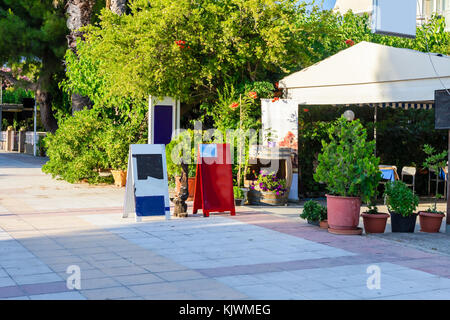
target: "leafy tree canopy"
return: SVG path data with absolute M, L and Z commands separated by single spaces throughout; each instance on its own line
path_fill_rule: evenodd
M 282 75 L 313 63 L 311 56 L 313 49 L 309 43 L 312 39 L 333 38 L 336 32 L 320 19 L 321 15 L 330 16 L 331 12 L 315 9 L 309 14 L 305 5 L 293 0 L 220 0 L 176 0 L 172 1 L 154 0 L 135 0 L 130 2 L 130 15 L 117 16 L 105 9 L 102 13 L 99 25 L 87 27 L 86 42 L 78 46 L 79 60 L 73 58 L 68 65 L 68 80 L 65 84 L 69 90 L 88 95 L 92 100 L 106 104 L 118 104 L 114 97 L 124 97 L 136 101 L 146 100 L 149 94 L 156 96 L 175 96 L 188 103 L 209 102 L 226 83 L 266 80 L 274 81 Z
M 428 45 L 429 51 L 445 53 L 449 52 L 450 36 L 444 31 L 445 23 L 444 18 L 434 17 L 430 23 L 418 28 L 416 39 L 407 39 L 371 34 L 370 21 L 367 15 L 359 16 L 349 12 L 343 15 L 313 7 L 310 9 L 294 0 L 175 0 L 170 2 L 161 0 L 131 0 L 130 5 L 130 14 L 119 16 L 107 10 L 103 10 L 97 25 L 87 27 L 87 41 L 78 45 L 79 59 L 68 51 L 66 58 L 68 65 L 67 80 L 64 84 L 65 90 L 88 96 L 99 106 L 113 106 L 117 114 L 132 105 L 144 107 L 149 94 L 156 96 L 175 96 L 188 103 L 194 104 L 215 102 L 218 93 L 228 82 L 237 86 L 243 83 L 258 81 L 274 81 L 289 73 L 302 69 L 348 47 L 347 39 L 354 42 L 369 41 L 394 46 L 426 51 Z

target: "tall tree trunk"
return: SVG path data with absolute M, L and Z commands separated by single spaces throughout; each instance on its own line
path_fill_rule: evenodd
M 46 130 L 54 134 L 58 127 L 57 121 L 52 110 L 52 101 L 51 94 L 43 89 L 39 86 L 36 92 L 35 96 L 36 100 L 40 107 L 40 118 L 43 125 Z
M 95 3 L 95 0 L 68 0 L 66 6 L 66 12 L 68 16 L 67 23 L 70 33 L 67 37 L 68 43 L 68 47 L 77 55 L 76 42 L 77 38 L 84 39 L 84 34 L 79 29 L 90 24 L 92 15 L 93 7 Z M 92 103 L 88 97 L 82 96 L 78 94 L 74 93 L 71 97 L 72 101 L 72 113 L 82 110 L 85 107 L 92 108 Z
M 127 6 L 127 0 L 107 0 L 106 5 L 112 12 L 120 16 L 120 15 L 125 14 Z
M 52 88 L 54 74 L 62 66 L 58 65 L 60 62 L 51 52 L 47 52 L 42 59 L 42 66 L 37 81 L 33 82 L 26 80 L 19 80 L 10 73 L 0 70 L 0 76 L 1 76 L 13 85 L 27 90 L 31 90 L 35 92 L 35 98 L 40 108 L 40 116 L 42 124 L 46 131 L 53 133 L 57 130 L 58 126 L 52 107 L 52 97 L 50 92 Z
M 53 133 L 58 129 L 58 125 L 52 109 L 52 96 L 51 92 L 55 89 L 55 84 L 53 78 L 56 71 L 62 69 L 61 61 L 54 56 L 53 52 L 50 51 L 43 55 L 42 60 L 42 67 L 36 85 L 35 96 L 40 108 L 40 115 L 41 121 L 46 131 Z

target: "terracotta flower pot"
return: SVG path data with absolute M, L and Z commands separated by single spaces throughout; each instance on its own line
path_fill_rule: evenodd
M 388 217 L 389 219 L 389 214 L 384 213 L 372 214 L 366 213 L 362 213 L 361 216 L 363 217 L 364 227 L 366 233 L 384 233 L 387 221 Z
M 340 196 L 326 195 L 327 199 L 327 203 L 329 232 L 343 234 L 352 234 L 352 231 L 361 230 L 358 229 L 360 212 L 361 200 L 359 197 L 344 197 Z
M 188 196 L 187 201 L 193 201 L 195 188 L 195 177 L 189 177 L 188 180 L 188 191 L 189 195 Z M 181 185 L 180 180 L 179 182 L 180 177 L 175 177 L 176 185 L 176 193 L 177 195 L 180 191 Z
M 115 185 L 121 187 L 125 186 L 126 185 L 127 171 L 119 170 L 111 170 L 111 172 L 114 178 Z
M 421 230 L 419 231 L 424 232 L 435 233 L 439 232 L 444 214 L 433 213 L 427 212 L 419 212 L 419 218 Z
M 328 229 L 328 220 L 323 220 L 322 222 L 321 220 L 319 224 L 320 228 L 324 229 Z

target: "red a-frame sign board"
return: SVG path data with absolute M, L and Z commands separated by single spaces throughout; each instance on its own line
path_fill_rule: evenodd
M 233 184 L 231 163 L 230 148 L 229 144 L 199 144 L 196 172 L 194 200 L 193 207 L 193 214 L 197 213 L 198 209 L 202 209 L 203 215 L 208 218 L 210 212 L 223 212 L 230 211 L 231 215 L 235 215 L 235 210 L 233 190 Z

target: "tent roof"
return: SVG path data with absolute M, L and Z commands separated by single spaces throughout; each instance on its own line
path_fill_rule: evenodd
M 371 13 L 372 11 L 373 4 L 373 0 L 337 0 L 333 10 L 336 11 L 340 12 L 342 14 L 346 13 L 347 11 L 352 10 L 352 12 L 356 14 L 366 13 Z
M 450 57 L 441 55 L 429 54 L 409 49 L 398 48 L 367 42 L 360 42 L 318 63 L 286 77 L 279 82 L 279 87 L 287 89 L 288 98 L 300 99 L 307 104 L 337 104 L 398 102 L 417 101 L 434 101 L 434 90 L 443 89 L 439 78 L 445 83 L 446 87 L 450 88 Z M 439 77 L 434 70 L 430 60 L 432 60 Z M 312 97 L 322 97 L 317 99 Z

